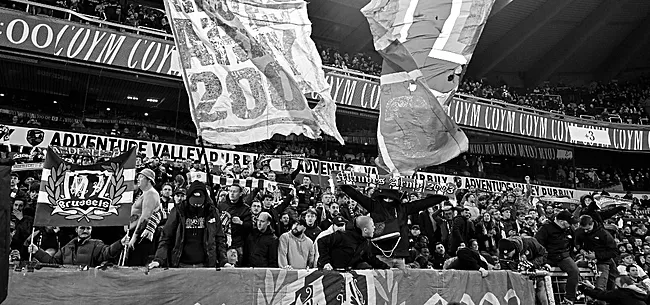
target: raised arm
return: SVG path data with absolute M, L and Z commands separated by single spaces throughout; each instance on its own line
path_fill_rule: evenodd
M 415 214 L 421 211 L 439 204 L 449 199 L 448 197 L 443 195 L 432 195 L 432 196 L 409 203 L 405 205 L 406 211 L 408 215 Z
M 342 191 L 346 194 L 353 200 L 354 200 L 358 203 L 365 209 L 369 212 L 372 212 L 374 209 L 374 205 L 371 198 L 364 195 L 353 187 L 348 185 L 341 185 L 340 187 Z

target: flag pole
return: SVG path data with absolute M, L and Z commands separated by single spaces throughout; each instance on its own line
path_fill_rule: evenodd
M 34 239 L 35 229 L 36 228 L 32 227 L 32 233 L 30 239 L 31 239 L 30 242 L 30 246 L 33 245 L 34 245 Z M 32 260 L 32 255 L 33 255 L 31 251 L 29 251 L 29 262 L 33 261 Z
M 214 193 L 213 187 L 214 189 L 213 180 L 210 171 L 210 169 L 205 146 L 204 141 L 201 135 L 199 135 L 199 143 L 201 147 L 201 152 L 202 152 L 205 165 L 206 177 L 206 183 L 209 187 L 209 191 L 210 193 L 209 195 L 212 200 Z

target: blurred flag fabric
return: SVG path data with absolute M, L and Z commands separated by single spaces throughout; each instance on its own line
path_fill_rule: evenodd
M 88 165 L 80 165 L 68 163 L 61 158 L 52 148 L 48 147 L 42 175 L 38 197 L 34 222 L 35 226 L 106 226 L 123 226 L 129 223 L 130 214 L 136 188 L 135 178 L 136 148 L 131 148 L 129 151 L 107 161 Z
M 449 102 L 458 87 L 461 74 L 470 60 L 493 4 L 493 0 L 373 0 L 361 10 L 368 20 L 376 49 L 384 59 L 380 81 L 381 90 L 378 135 L 379 156 L 376 164 L 390 172 L 410 175 L 419 168 L 445 163 L 468 149 L 468 138 L 447 114 L 443 106 Z
M 289 135 L 293 133 L 316 139 L 322 130 L 343 144 L 343 140 L 337 129 L 335 119 L 336 104 L 329 95 L 329 86 L 325 79 L 320 57 L 311 36 L 311 24 L 307 15 L 307 2 L 300 0 L 234 0 L 225 2 L 221 0 L 165 0 L 165 5 L 180 56 L 181 70 L 190 99 L 190 110 L 199 135 L 208 142 L 218 144 L 244 144 L 269 139 L 275 134 Z M 310 109 L 304 93 L 318 93 L 322 98 L 314 110 Z

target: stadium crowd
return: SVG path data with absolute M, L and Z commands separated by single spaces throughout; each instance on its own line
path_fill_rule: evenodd
M 126 238 L 124 227 L 35 228 L 34 245 L 30 244 L 37 197 L 41 178 L 13 172 L 11 179 L 13 210 L 11 226 L 12 242 L 12 261 L 25 260 L 31 253 L 40 263 L 95 266 L 118 263 L 124 247 L 131 247 L 126 264 L 139 266 L 196 267 L 212 266 L 344 269 L 357 268 L 406 268 L 480 270 L 486 277 L 493 268 L 526 271 L 543 268 L 547 264 L 558 266 L 569 273 L 568 291 L 577 289 L 576 266 L 600 270 L 603 261 L 616 266 L 610 272 L 628 274 L 643 291 L 650 289 L 650 235 L 646 225 L 650 219 L 650 198 L 613 198 L 616 203 L 600 209 L 592 195 L 584 196 L 580 201 L 562 200 L 556 203 L 532 195 L 529 188 L 506 189 L 501 192 L 490 192 L 475 188 L 457 189 L 445 196 L 341 185 L 334 189 L 317 185 L 317 178 L 299 174 L 302 162 L 295 169 L 286 164 L 280 172 L 272 172 L 264 160 L 246 167 L 237 164 L 209 169 L 214 174 L 232 179 L 215 181 L 210 186 L 195 180 L 196 174 L 204 169 L 200 163 L 177 163 L 165 157 L 138 161 L 138 195 L 131 213 L 137 215 Z M 85 165 L 100 161 L 87 157 L 63 156 L 68 161 Z M 597 231 L 609 243 L 600 246 L 588 233 Z M 396 231 L 400 237 L 369 241 L 374 237 L 386 235 Z M 567 304 L 576 300 L 576 294 L 567 292 Z M 597 281 L 596 286 L 604 289 L 606 284 Z M 259 184 L 260 179 L 277 183 Z M 596 229 L 587 230 L 594 221 Z
M 498 156 L 466 153 L 443 165 L 424 169 L 424 171 L 444 174 L 470 176 L 520 182 L 518 177 L 531 176 L 534 184 L 574 188 L 603 189 L 615 189 L 630 191 L 642 191 L 650 189 L 650 169 L 644 167 L 626 168 L 610 166 L 595 167 L 583 167 L 571 160 L 544 163 L 532 162 L 528 159 L 521 159 Z M 95 122 L 75 120 L 69 122 L 60 118 L 64 114 L 54 113 L 51 120 L 41 119 L 35 116 L 24 115 L 19 112 L 0 113 L 0 124 L 68 130 L 134 139 L 180 143 L 191 145 L 197 144 L 189 133 L 170 136 L 170 132 L 154 127 L 158 126 L 165 127 L 164 122 L 153 116 L 147 116 L 148 121 L 119 119 L 120 123 L 111 123 L 115 120 Z M 266 154 L 303 154 L 307 157 L 321 160 L 363 165 L 373 165 L 376 154 L 376 144 L 372 143 L 357 144 L 348 142 L 344 147 L 333 141 L 315 141 L 300 137 L 294 137 L 289 141 L 278 137 L 268 141 L 239 146 L 223 146 L 219 148 Z M 500 165 L 513 162 L 527 166 L 504 167 Z M 143 122 L 151 123 L 151 127 L 139 126 Z M 98 114 L 97 118 L 106 118 Z M 33 110 L 42 114 L 41 110 Z M 184 162 L 188 160 L 178 160 Z
M 585 87 L 569 87 L 560 85 L 554 86 L 547 85 L 522 92 L 504 85 L 498 86 L 492 86 L 481 80 L 478 81 L 467 79 L 460 85 L 459 92 L 484 98 L 499 100 L 514 104 L 573 116 L 619 123 L 642 124 L 648 124 L 648 113 L 646 109 L 650 106 L 650 81 L 645 78 L 641 78 L 634 82 L 624 82 L 612 81 L 608 83 L 593 83 Z

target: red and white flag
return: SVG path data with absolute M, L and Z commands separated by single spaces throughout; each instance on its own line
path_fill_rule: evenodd
M 377 164 L 392 173 L 411 174 L 417 169 L 447 162 L 468 149 L 468 139 L 452 119 L 448 117 L 443 107 L 455 93 L 463 70 L 470 60 L 494 1 L 490 0 L 373 0 L 361 10 L 368 20 L 376 49 L 384 58 L 381 79 L 381 106 L 378 130 L 379 157 Z

